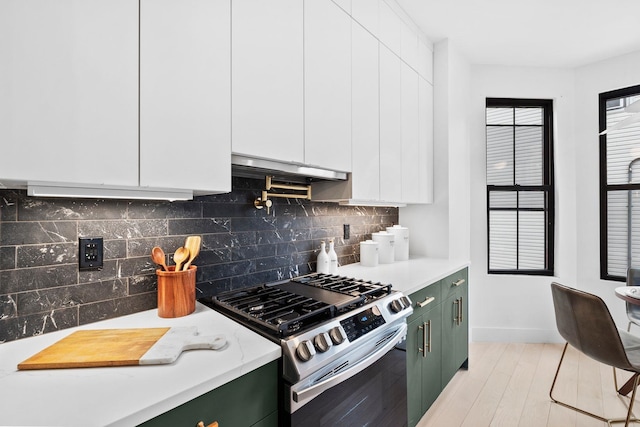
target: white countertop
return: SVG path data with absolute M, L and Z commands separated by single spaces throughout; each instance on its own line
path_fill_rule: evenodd
M 428 285 L 446 277 L 470 265 L 469 261 L 418 257 L 413 257 L 407 261 L 399 261 L 389 264 L 380 264 L 375 267 L 369 267 L 363 266 L 358 263 L 339 267 L 338 274 L 360 279 L 369 280 L 386 284 L 391 284 L 393 289 L 401 291 L 406 295 L 409 295 Z
M 198 303 L 194 313 L 180 318 L 164 319 L 157 316 L 156 309 L 11 342 L 0 344 L 0 426 L 132 426 L 150 419 L 279 358 L 281 354 L 281 347 L 216 312 Z M 196 326 L 201 335 L 224 334 L 229 343 L 221 350 L 193 350 L 184 352 L 173 364 L 163 365 L 18 371 L 17 364 L 78 329 L 138 328 L 145 327 L 170 327 L 175 326 Z

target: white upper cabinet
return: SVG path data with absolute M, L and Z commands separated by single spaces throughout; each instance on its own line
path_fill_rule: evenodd
M 403 22 L 401 28 L 401 58 L 414 70 L 418 68 L 418 36 L 415 30 Z
M 382 0 L 352 0 L 351 2 L 352 18 L 356 21 L 377 38 L 379 35 L 379 2 Z
M 420 76 L 419 81 L 419 155 L 420 162 L 419 169 L 419 177 L 418 198 L 420 203 L 433 203 L 433 170 L 434 166 L 433 161 L 433 147 L 434 143 L 433 126 L 433 86 Z
M 351 171 L 351 17 L 330 0 L 304 0 L 304 45 L 305 149 L 305 164 L 347 172 Z
M 0 6 L 0 143 L 2 150 L 2 165 L 0 169 L 0 180 L 65 182 L 70 183 L 120 185 L 138 185 L 138 0 L 29 0 L 1 0 Z
M 402 196 L 401 200 L 406 203 L 414 203 L 419 202 L 420 169 L 423 165 L 420 160 L 419 135 L 419 101 L 418 74 L 406 64 L 402 62 L 401 67 L 401 120 L 402 126 L 401 135 L 402 165 L 401 169 L 402 173 Z
M 380 62 L 379 66 L 380 86 L 380 199 L 389 202 L 400 202 L 402 197 L 402 124 L 401 107 L 402 103 L 401 96 L 401 61 L 397 56 L 384 46 L 380 44 Z
M 342 8 L 346 13 L 351 14 L 352 0 L 332 0 L 335 4 Z
M 384 0 L 379 0 L 379 40 L 388 48 L 398 56 L 402 55 L 402 27 L 404 23 L 400 18 Z
M 433 84 L 433 52 L 431 48 L 423 41 L 420 38 L 418 41 L 418 58 L 417 69 L 419 74 L 429 83 Z
M 190 189 L 205 193 L 231 191 L 230 87 L 230 0 L 141 0 L 140 13 L 140 186 L 147 186 Z
M 377 201 L 380 197 L 380 161 L 379 106 L 379 41 L 357 23 L 353 23 L 352 34 L 352 174 L 352 191 L 351 198 L 356 199 Z
M 304 163 L 303 72 L 303 2 L 299 0 L 233 0 L 232 5 L 232 136 L 232 152 L 264 158 Z

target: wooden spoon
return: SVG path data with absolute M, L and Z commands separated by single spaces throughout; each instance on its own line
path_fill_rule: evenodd
M 189 251 L 186 247 L 181 247 L 176 250 L 174 254 L 175 270 L 176 272 L 181 270 L 181 267 L 184 262 L 189 258 Z
M 151 257 L 153 261 L 153 262 L 162 267 L 164 271 L 168 271 L 168 269 L 165 261 L 166 257 L 164 251 L 159 247 L 154 247 L 152 248 Z
M 188 236 L 185 242 L 185 246 L 189 251 L 189 257 L 188 261 L 184 264 L 183 270 L 188 270 L 192 262 L 198 255 L 200 250 L 201 244 L 201 236 Z

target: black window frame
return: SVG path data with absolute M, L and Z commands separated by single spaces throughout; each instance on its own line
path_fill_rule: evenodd
M 608 274 L 608 193 L 611 191 L 625 191 L 640 190 L 640 183 L 636 184 L 615 184 L 609 185 L 607 182 L 607 153 L 606 149 L 607 141 L 607 135 L 599 134 L 600 190 L 600 279 L 605 280 L 624 282 L 626 281 L 626 276 L 616 276 Z M 611 99 L 640 95 L 640 85 L 636 85 L 628 87 L 605 92 L 599 94 L 599 102 L 598 106 L 599 114 L 599 132 L 601 133 L 606 129 L 607 101 Z
M 531 275 L 540 276 L 554 276 L 555 218 L 554 164 L 553 147 L 553 100 L 545 99 L 497 98 L 487 98 L 485 108 L 496 107 L 507 107 L 511 108 L 526 107 L 539 107 L 543 109 L 543 185 L 487 185 L 486 201 L 487 205 L 487 274 Z M 526 211 L 542 211 L 546 212 L 545 225 L 545 269 L 491 269 L 490 232 L 490 212 L 499 210 Z M 517 206 L 513 208 L 491 208 L 490 197 L 492 191 L 512 191 L 516 193 L 517 204 L 519 204 L 519 192 L 534 191 L 543 191 L 545 195 L 545 206 L 541 208 L 525 208 Z M 503 125 L 514 127 L 514 133 L 517 126 L 514 120 L 514 125 Z M 485 113 L 485 133 L 488 126 Z M 514 170 L 515 168 L 515 154 L 514 156 Z M 514 138 L 514 151 L 515 149 L 515 136 Z M 517 241 L 519 246 L 519 235 Z

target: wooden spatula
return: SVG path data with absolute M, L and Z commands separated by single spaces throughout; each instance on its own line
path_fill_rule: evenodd
M 187 236 L 184 247 L 189 250 L 189 257 L 183 268 L 184 270 L 188 270 L 193 260 L 198 256 L 201 246 L 201 236 Z

